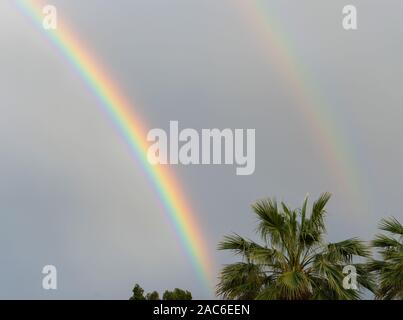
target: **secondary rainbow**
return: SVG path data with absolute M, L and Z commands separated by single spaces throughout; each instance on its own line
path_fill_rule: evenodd
M 359 166 L 352 147 L 344 133 L 336 125 L 336 118 L 329 105 L 325 102 L 317 84 L 311 79 L 302 62 L 298 60 L 289 38 L 282 30 L 268 1 L 256 0 L 247 1 L 241 0 L 234 0 L 242 13 L 248 20 L 248 25 L 253 27 L 262 49 L 268 53 L 272 63 L 276 66 L 290 93 L 295 99 L 310 128 L 321 147 L 323 155 L 332 173 L 333 178 L 337 179 L 340 187 L 350 198 L 354 206 L 360 210 L 366 210 L 367 201 L 362 192 L 365 187 L 361 184 L 362 178 L 359 173 Z
M 186 200 L 184 195 L 173 174 L 167 167 L 150 165 L 147 159 L 148 144 L 146 139 L 147 131 L 141 118 L 133 113 L 131 105 L 119 90 L 117 84 L 113 82 L 95 58 L 66 24 L 59 16 L 56 30 L 46 30 L 46 33 L 53 43 L 76 70 L 101 103 L 100 104 L 107 112 L 126 139 L 131 151 L 141 163 L 159 196 L 180 240 L 204 286 L 211 292 L 213 263 L 208 254 L 207 246 L 203 239 L 202 231 L 195 215 Z M 17 4 L 28 17 L 41 29 L 43 21 L 43 5 L 40 1 L 24 0 L 18 0 Z

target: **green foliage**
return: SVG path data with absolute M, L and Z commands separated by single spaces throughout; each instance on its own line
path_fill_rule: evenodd
M 380 220 L 382 221 L 379 226 L 381 230 L 388 232 L 388 235 L 380 234 L 376 236 L 372 243 L 373 246 L 378 249 L 378 252 L 382 258 L 382 260 L 372 260 L 367 264 L 367 269 L 375 274 L 379 284 L 374 296 L 378 299 L 403 299 L 403 227 L 398 220 L 394 218 Z
M 135 284 L 135 286 L 132 291 L 133 295 L 130 298 L 130 300 L 145 300 L 144 293 L 144 289 L 140 287 L 140 285 L 139 284 Z
M 360 239 L 353 238 L 334 243 L 326 243 L 323 239 L 326 232 L 324 219 L 326 212 L 325 208 L 331 196 L 329 193 L 324 193 L 314 202 L 310 213 L 308 215 L 308 198 L 305 199 L 300 209 L 291 209 L 282 201 L 279 205 L 275 199 L 270 199 L 259 201 L 252 206 L 253 210 L 257 217 L 257 232 L 264 243 L 260 244 L 235 234 L 225 236 L 218 246 L 218 250 L 228 250 L 241 257 L 243 261 L 224 266 L 219 276 L 219 282 L 216 289 L 218 296 L 228 299 L 354 299 L 361 297 L 357 291 L 343 288 L 343 266 L 352 264 L 355 257 L 369 257 L 369 250 Z M 373 291 L 373 282 L 370 275 L 365 270 L 365 266 L 356 264 L 358 274 L 357 281 L 360 289 L 365 288 Z
M 146 300 L 160 300 L 159 293 L 157 291 L 153 291 L 153 292 L 147 294 L 146 296 Z
M 144 291 L 143 288 L 141 288 L 139 284 L 136 284 L 133 289 L 132 291 L 133 293 L 129 300 L 160 300 L 159 293 L 156 291 L 151 292 L 144 295 Z M 176 288 L 172 291 L 170 291 L 166 290 L 163 295 L 163 300 L 192 300 L 192 296 L 191 292 L 177 288 Z
M 292 209 L 282 202 L 279 205 L 275 199 L 260 200 L 251 206 L 257 217 L 257 233 L 262 240 L 262 245 L 236 234 L 226 235 L 218 246 L 218 250 L 228 250 L 241 257 L 241 261 L 224 266 L 220 273 L 216 293 L 226 299 L 280 299 L 284 300 L 299 299 L 324 299 L 329 300 L 360 299 L 363 288 L 373 292 L 376 299 L 403 299 L 403 226 L 396 218 L 382 219 L 379 228 L 388 234 L 378 234 L 372 242 L 372 246 L 377 249 L 381 260 L 370 259 L 370 250 L 360 239 L 354 238 L 328 244 L 324 240 L 326 233 L 325 223 L 326 207 L 331 195 L 325 192 L 313 204 L 311 209 L 308 208 L 308 198 L 305 199 L 300 209 Z M 343 288 L 343 267 L 347 265 L 352 265 L 356 268 L 358 290 Z M 192 300 L 192 295 L 189 291 L 176 288 L 172 291 L 165 290 L 162 300 Z M 143 289 L 137 283 L 129 300 L 160 300 L 159 294 L 156 290 L 145 295 Z M 356 263 L 356 258 L 367 258 L 368 263 Z
M 170 291 L 166 290 L 163 294 L 163 300 L 192 300 L 192 294 L 188 291 L 187 290 L 185 291 L 181 289 L 177 288 L 176 288 L 172 291 Z

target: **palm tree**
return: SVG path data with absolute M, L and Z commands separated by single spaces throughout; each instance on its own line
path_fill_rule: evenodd
M 371 244 L 376 248 L 377 248 L 383 260 L 371 260 L 368 264 L 368 269 L 376 274 L 379 284 L 375 297 L 378 299 L 403 299 L 403 227 L 396 218 L 390 218 L 388 219 L 382 219 L 379 226 L 380 229 L 389 233 L 389 236 L 382 234 L 377 235 Z
M 260 201 L 251 206 L 258 219 L 257 231 L 263 241 L 263 245 L 242 237 L 236 234 L 225 236 L 223 241 L 219 243 L 219 250 L 228 250 L 242 257 L 242 261 L 224 266 L 219 276 L 219 282 L 216 290 L 218 295 L 227 299 L 360 299 L 359 291 L 343 287 L 343 279 L 347 276 L 343 272 L 343 267 L 352 264 L 354 257 L 369 257 L 369 249 L 357 237 L 335 243 L 325 243 L 323 237 L 326 231 L 324 221 L 325 207 L 331 197 L 330 193 L 324 193 L 313 204 L 310 215 L 307 214 L 308 198 L 305 198 L 301 209 L 291 210 L 283 201 L 279 206 L 274 198 Z M 359 289 L 363 287 L 373 291 L 373 283 L 368 273 L 364 273 L 365 266 L 361 264 L 355 264 L 357 285 Z

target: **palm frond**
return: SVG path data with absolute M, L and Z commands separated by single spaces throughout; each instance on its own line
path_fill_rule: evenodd
M 248 259 L 250 258 L 251 253 L 253 249 L 262 248 L 264 248 L 254 242 L 250 240 L 244 238 L 237 234 L 231 234 L 233 235 L 228 235 L 224 236 L 224 240 L 220 242 L 218 246 L 218 250 L 229 250 L 236 254 L 240 255 Z
M 385 249 L 389 248 L 393 249 L 394 248 L 398 250 L 403 248 L 403 244 L 401 243 L 397 240 L 391 237 L 381 234 L 380 234 L 375 237 L 376 238 L 372 241 L 372 245 L 377 248 L 385 248 Z
M 222 270 L 219 277 L 220 281 L 216 288 L 217 295 L 220 295 L 227 299 L 244 299 L 248 300 L 255 299 L 260 292 L 262 285 L 265 285 L 268 281 L 261 269 L 258 265 L 247 263 L 233 263 L 235 264 L 226 265 Z
M 326 213 L 326 212 L 325 208 L 327 204 L 331 197 L 331 194 L 326 192 L 327 193 L 322 193 L 318 199 L 314 202 L 311 215 L 309 219 L 311 225 L 323 232 L 325 232 L 324 217 Z
M 257 229 L 261 237 L 266 241 L 270 241 L 274 244 L 281 244 L 281 237 L 284 230 L 284 217 L 278 210 L 277 203 L 275 199 L 268 199 L 266 200 L 262 200 L 252 205 L 253 211 L 257 214 L 258 218 L 258 227 Z
M 403 236 L 403 226 L 396 218 L 392 217 L 388 219 L 382 219 L 380 223 L 379 228 L 382 230 L 387 231 L 393 234 Z
M 362 241 L 357 238 L 351 238 L 346 240 L 335 243 L 328 243 L 326 250 L 327 259 L 335 263 L 341 263 L 339 262 L 347 263 L 351 263 L 354 256 L 365 257 L 370 257 L 370 252 L 369 248 L 365 245 L 363 241 Z

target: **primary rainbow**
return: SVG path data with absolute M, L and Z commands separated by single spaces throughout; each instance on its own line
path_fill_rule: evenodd
M 317 84 L 313 82 L 303 64 L 297 57 L 288 36 L 282 30 L 271 7 L 269 7 L 269 1 L 257 0 L 234 0 L 243 15 L 248 18 L 248 24 L 254 27 L 259 42 L 263 49 L 268 53 L 272 63 L 276 66 L 290 93 L 295 99 L 310 128 L 321 147 L 322 153 L 331 170 L 333 178 L 337 179 L 342 192 L 345 192 L 357 209 L 362 211 L 366 209 L 367 200 L 362 191 L 365 187 L 360 183 L 362 179 L 359 173 L 359 166 L 352 147 L 344 133 L 336 126 L 335 116 L 330 107 L 324 100 Z
M 190 208 L 186 201 L 183 193 L 173 175 L 167 167 L 150 165 L 147 158 L 148 143 L 146 139 L 147 133 L 144 123 L 139 116 L 134 114 L 130 104 L 119 91 L 117 84 L 113 82 L 100 64 L 96 62 L 95 58 L 65 23 L 59 16 L 57 30 L 47 30 L 46 33 L 53 43 L 76 70 L 101 103 L 100 104 L 107 112 L 113 120 L 114 124 L 118 127 L 129 145 L 131 150 L 144 168 L 159 196 L 173 225 L 176 232 L 204 286 L 211 292 L 212 286 L 212 261 L 209 257 L 207 247 L 204 241 L 200 227 L 195 215 Z M 18 0 L 16 2 L 25 14 L 42 30 L 43 8 L 41 1 L 25 0 Z

